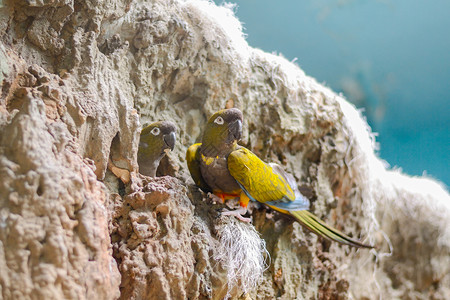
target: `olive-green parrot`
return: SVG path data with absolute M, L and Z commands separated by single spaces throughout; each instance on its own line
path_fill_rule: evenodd
M 137 161 L 139 166 L 139 172 L 144 175 L 154 177 L 156 176 L 156 171 L 159 165 L 160 161 L 168 151 L 173 150 L 176 142 L 176 128 L 175 124 L 169 121 L 161 121 L 150 124 L 141 131 Z
M 334 228 L 329 226 L 308 210 L 311 203 L 299 191 L 296 183 L 292 175 L 287 173 L 278 164 L 266 164 L 248 149 L 237 144 L 241 137 L 243 117 L 241 111 L 235 108 L 230 108 L 215 113 L 207 122 L 201 143 L 194 144 L 188 148 L 186 156 L 188 167 L 195 184 L 205 192 L 210 192 L 224 200 L 231 198 L 239 197 L 241 209 L 223 214 L 234 215 L 239 218 L 245 212 L 249 200 L 260 202 L 277 211 L 294 217 L 299 223 L 320 236 L 349 246 L 373 248 L 346 235 Z

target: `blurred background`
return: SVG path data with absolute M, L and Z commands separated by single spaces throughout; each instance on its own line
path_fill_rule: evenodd
M 363 110 L 369 124 L 374 132 L 378 133 L 379 155 L 393 168 L 400 168 L 406 173 L 412 175 L 426 175 L 440 180 L 450 187 L 450 0 L 423 1 L 395 0 L 287 0 L 283 1 L 263 0 L 232 0 L 227 2 L 235 3 L 235 14 L 243 24 L 249 46 L 260 48 L 267 52 L 280 53 L 289 60 L 294 60 L 306 73 L 338 92 L 342 92 L 347 99 Z M 217 5 L 224 1 L 215 0 Z

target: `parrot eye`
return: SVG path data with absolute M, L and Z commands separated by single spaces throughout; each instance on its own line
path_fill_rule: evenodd
M 154 136 L 158 136 L 160 133 L 160 129 L 157 127 L 156 127 L 152 129 L 151 132 Z
M 223 125 L 224 123 L 224 121 L 222 117 L 220 116 L 219 116 L 214 120 L 214 124 L 215 123 L 219 125 Z

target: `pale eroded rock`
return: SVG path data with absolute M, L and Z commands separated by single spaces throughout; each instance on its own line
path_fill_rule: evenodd
M 281 57 L 250 48 L 242 36 L 240 25 L 229 10 L 204 1 L 123 0 L 93 1 L 21 1 L 0 2 L 0 293 L 4 299 L 61 298 L 94 299 L 132 298 L 203 299 L 241 296 L 242 288 L 227 289 L 226 270 L 212 260 L 222 219 L 217 219 L 217 206 L 208 204 L 191 184 L 184 159 L 186 147 L 200 139 L 203 125 L 210 114 L 219 109 L 234 106 L 244 110 L 244 144 L 266 161 L 277 162 L 294 174 L 304 192 L 313 203 L 312 210 L 324 220 L 347 233 L 378 245 L 378 250 L 356 250 L 323 241 L 283 216 L 257 207 L 253 208 L 254 224 L 266 241 L 271 260 L 263 282 L 248 295 L 255 299 L 350 298 L 450 298 L 450 198 L 444 188 L 429 179 L 407 177 L 397 172 L 387 171 L 374 154 L 370 132 L 357 111 L 342 98 L 304 74 L 299 67 Z M 142 125 L 165 118 L 177 122 L 180 141 L 158 174 L 175 174 L 178 178 L 143 179 L 135 174 L 139 132 Z M 132 174 L 132 184 L 124 188 L 107 168 L 108 158 L 117 157 Z

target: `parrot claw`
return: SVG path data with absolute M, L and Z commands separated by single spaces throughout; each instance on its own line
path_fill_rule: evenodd
M 226 210 L 220 214 L 228 216 L 233 216 L 240 220 L 241 221 L 246 223 L 250 223 L 252 220 L 251 218 L 243 217 L 243 215 L 247 212 L 247 208 L 242 207 L 238 208 L 239 209 L 228 211 L 230 210 Z

